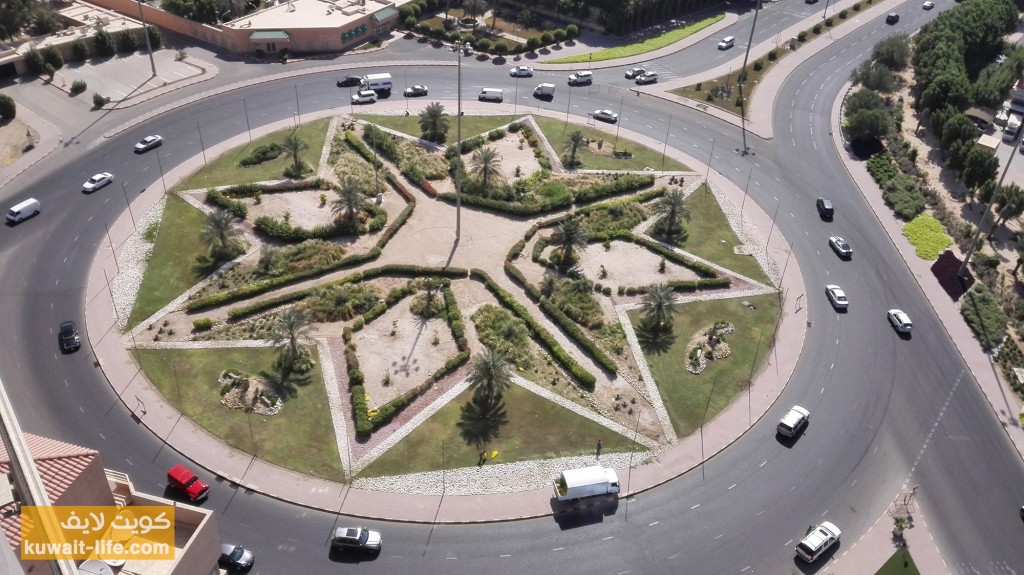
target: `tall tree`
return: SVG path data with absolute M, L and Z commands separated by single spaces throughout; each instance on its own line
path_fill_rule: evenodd
M 340 183 L 339 188 L 336 192 L 340 198 L 332 203 L 332 212 L 336 215 L 343 213 L 346 221 L 351 223 L 355 218 L 356 214 L 362 209 L 363 197 L 360 183 L 354 176 L 346 176 Z
M 471 172 L 481 177 L 483 183 L 483 187 L 486 191 L 489 178 L 495 178 L 500 177 L 501 160 L 501 156 L 495 148 L 489 146 L 485 146 L 474 151 L 471 160 Z
M 962 173 L 963 183 L 968 187 L 970 200 L 973 201 L 973 196 L 979 187 L 989 181 L 994 181 L 997 176 L 999 164 L 998 158 L 991 152 L 981 146 L 975 145 L 970 150 L 967 155 Z
M 565 148 L 569 150 L 568 167 L 574 168 L 579 165 L 577 157 L 578 150 L 581 146 L 585 146 L 587 141 L 581 130 L 575 130 L 570 132 L 565 141 Z
M 685 196 L 682 190 L 676 188 L 666 192 L 654 207 L 654 213 L 661 217 L 658 223 L 660 229 L 666 238 L 673 239 L 683 230 L 682 220 L 689 221 L 691 215 L 689 210 L 685 204 Z
M 650 285 L 643 297 L 644 313 L 644 320 L 648 327 L 657 331 L 668 330 L 671 326 L 670 319 L 679 311 L 674 300 L 674 290 L 665 283 Z
M 1019 236 L 1014 246 L 1017 256 L 1016 264 L 1013 270 L 1013 276 L 1016 277 L 1020 267 L 1024 264 L 1024 236 Z
M 300 345 L 308 339 L 311 329 L 303 311 L 293 308 L 278 316 L 274 324 L 270 337 L 272 344 L 280 350 L 282 358 L 290 365 L 300 356 Z
M 285 137 L 281 145 L 282 152 L 292 157 L 294 170 L 298 173 L 302 170 L 302 162 L 300 154 L 310 146 L 299 138 L 297 134 L 293 132 Z
M 449 128 L 449 120 L 447 116 L 444 112 L 444 106 L 437 102 L 433 102 L 426 107 L 419 115 L 419 125 L 424 138 L 425 139 L 432 142 L 444 142 Z
M 207 215 L 205 224 L 200 234 L 200 241 L 210 249 L 212 258 L 217 261 L 231 258 L 239 251 L 240 245 L 241 231 L 234 226 L 236 220 L 233 215 L 225 210 L 218 208 Z
M 560 250 L 562 267 L 566 268 L 570 267 L 575 260 L 575 250 L 584 248 L 587 244 L 587 234 L 581 222 L 575 218 L 571 218 L 557 225 L 558 227 L 551 236 L 549 243 Z
M 512 385 L 512 367 L 504 355 L 485 347 L 481 353 L 476 356 L 467 379 L 475 394 L 479 394 L 490 403 L 494 403 L 500 400 L 503 395 Z
M 991 240 L 999 226 L 1004 224 L 1008 220 L 1020 216 L 1024 211 L 1024 188 L 1015 183 L 1011 183 L 1000 188 L 995 201 L 997 217 L 988 235 L 988 239 Z

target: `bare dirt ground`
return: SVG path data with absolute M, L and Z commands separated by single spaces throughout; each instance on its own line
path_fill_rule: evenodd
M 16 118 L 12 120 L 0 123 L 0 167 L 5 167 L 11 165 L 21 157 L 27 145 L 38 141 L 40 136 L 38 132 L 29 128 Z

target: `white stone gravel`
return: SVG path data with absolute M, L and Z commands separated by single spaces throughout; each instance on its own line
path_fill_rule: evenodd
M 115 325 L 119 331 L 124 329 L 140 288 L 148 260 L 152 253 L 153 245 L 142 237 L 149 226 L 160 223 L 167 198 L 163 197 L 143 214 L 137 222 L 136 231 L 123 244 L 120 252 L 117 256 L 118 273 L 109 281 L 115 313 Z

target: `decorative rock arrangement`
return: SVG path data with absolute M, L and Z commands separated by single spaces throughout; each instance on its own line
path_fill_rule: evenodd
M 274 387 L 269 382 L 262 378 L 234 370 L 225 370 L 221 375 L 218 381 L 221 392 L 221 404 L 231 409 L 242 409 L 266 416 L 276 415 L 280 411 L 284 404 L 280 397 L 272 392 Z
M 716 323 L 698 332 L 687 346 L 687 370 L 691 373 L 698 375 L 702 373 L 707 366 L 709 359 L 718 360 L 728 357 L 731 353 L 731 349 L 722 336 L 732 334 L 735 328 L 733 324 L 724 322 L 716 322 Z

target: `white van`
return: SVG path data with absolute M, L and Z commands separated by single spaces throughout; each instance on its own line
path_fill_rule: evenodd
M 735 42 L 735 37 L 731 36 L 727 36 L 721 40 L 718 44 L 718 49 L 723 50 L 728 49 L 734 46 Z
M 587 85 L 592 84 L 593 74 L 591 71 L 579 71 L 572 74 L 568 77 L 568 83 L 570 86 Z
M 40 203 L 35 198 L 29 198 L 17 204 L 10 209 L 6 216 L 7 223 L 18 223 L 35 215 L 40 212 Z
M 478 100 L 482 101 L 486 101 L 503 102 L 503 89 L 487 88 L 483 88 L 478 96 Z

